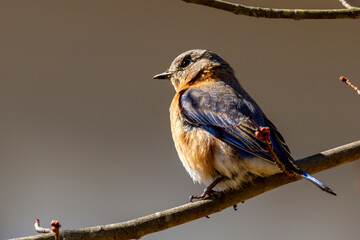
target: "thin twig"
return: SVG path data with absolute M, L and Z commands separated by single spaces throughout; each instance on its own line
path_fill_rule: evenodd
M 61 226 L 58 220 L 53 220 L 51 223 L 51 227 L 52 225 L 51 229 L 55 234 L 55 240 L 60 240 L 60 234 L 59 236 L 60 230 L 60 228 Z
M 304 19 L 355 19 L 360 18 L 360 8 L 355 7 L 351 7 L 346 9 L 311 9 L 307 10 L 301 9 L 285 9 L 267 8 L 248 6 L 241 4 L 233 3 L 225 1 L 217 0 L 183 0 L 184 2 L 197 4 L 219 9 L 234 13 L 234 14 L 262 18 L 279 18 L 299 20 Z
M 51 229 L 49 228 L 40 227 L 40 221 L 41 220 L 37 219 L 35 221 L 34 227 L 36 232 L 41 233 L 50 233 L 51 231 Z
M 360 94 L 360 89 L 350 81 L 350 80 L 343 76 L 342 75 L 339 79 L 354 90 L 359 96 Z
M 299 180 L 299 177 L 290 177 L 283 173 L 279 173 L 269 177 L 256 179 L 254 182 L 237 191 L 225 193 L 217 197 L 210 199 L 187 204 L 143 217 L 125 222 L 81 229 L 60 231 L 60 237 L 67 240 L 90 239 L 96 240 L 105 239 L 138 239 L 145 235 L 167 229 L 215 213 L 268 191 L 286 184 Z M 360 141 L 342 146 L 303 159 L 296 161 L 297 165 L 309 173 L 312 174 L 360 159 Z M 18 240 L 52 239 L 51 234 L 42 234 L 44 235 L 19 238 Z
M 55 233 L 55 240 L 60 240 L 60 231 L 59 231 L 61 226 L 58 220 L 53 220 L 50 225 L 51 225 L 51 229 L 49 228 L 40 227 L 40 221 L 39 219 L 35 219 L 35 222 L 34 227 L 36 232 L 41 233 L 51 233 L 51 232 Z M 53 236 L 52 234 L 51 236 Z
M 281 170 L 281 171 L 285 173 L 289 176 L 296 176 L 296 174 L 288 170 L 284 165 L 279 159 L 275 153 L 271 144 L 270 137 L 270 128 L 268 127 L 264 127 L 260 126 L 258 130 L 255 132 L 255 136 L 260 139 L 263 140 L 267 150 L 271 157 L 277 165 Z
M 346 0 L 339 0 L 342 5 L 346 8 L 349 9 L 354 7 L 352 6 L 349 4 L 348 4 Z

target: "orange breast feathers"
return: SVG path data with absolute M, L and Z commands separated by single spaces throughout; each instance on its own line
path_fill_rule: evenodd
M 173 99 L 170 109 L 170 115 L 172 136 L 180 159 L 194 181 L 199 182 L 203 182 L 201 178 L 212 178 L 218 174 L 214 166 L 214 154 L 216 150 L 216 143 L 218 140 L 209 133 L 202 129 L 193 127 L 186 123 L 184 118 L 182 115 L 179 100 L 182 92 L 178 92 Z

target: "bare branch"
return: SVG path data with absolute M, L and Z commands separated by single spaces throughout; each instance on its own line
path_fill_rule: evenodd
M 351 82 L 350 80 L 343 76 L 342 76 L 338 79 L 343 82 L 350 87 L 360 96 L 360 90 L 357 86 L 352 83 Z
M 40 221 L 41 220 L 37 219 L 35 221 L 34 227 L 36 232 L 41 233 L 50 233 L 51 231 L 51 229 L 49 228 L 45 228 L 40 226 Z
M 301 9 L 287 9 L 265 8 L 249 6 L 218 0 L 182 0 L 186 2 L 197 4 L 219 9 L 231 12 L 238 15 L 244 15 L 253 17 L 264 18 L 281 18 L 298 20 L 305 19 L 355 19 L 360 18 L 360 8 L 350 6 L 345 0 L 339 0 L 348 9 L 311 9 L 307 10 Z
M 67 240 L 84 239 L 114 239 L 118 240 L 123 239 L 138 239 L 145 235 L 155 232 L 163 230 L 201 218 L 237 204 L 238 203 L 244 201 L 268 191 L 286 184 L 299 180 L 301 178 L 295 177 L 291 177 L 284 173 L 279 173 L 266 178 L 260 178 L 238 191 L 231 192 L 222 194 L 218 197 L 193 203 L 189 203 L 184 205 L 125 222 L 101 226 L 72 230 L 61 231 L 60 237 Z M 312 174 L 360 159 L 360 141 L 352 143 L 323 152 L 297 161 L 299 167 Z M 18 238 L 18 240 L 53 239 L 53 235 L 49 234 L 41 234 L 43 235 Z

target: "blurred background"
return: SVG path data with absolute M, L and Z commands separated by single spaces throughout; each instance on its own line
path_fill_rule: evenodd
M 193 184 L 178 158 L 171 138 L 168 109 L 175 91 L 169 82 L 152 80 L 153 76 L 167 69 L 173 59 L 183 51 L 196 48 L 209 49 L 217 53 L 232 65 L 241 84 L 254 98 L 283 134 L 296 159 L 304 157 L 344 144 L 359 140 L 360 99 L 353 91 L 338 80 L 342 74 L 360 86 L 360 20 L 281 20 L 252 18 L 178 1 L 10 1 L 0 1 L 0 224 L 0 240 L 36 234 L 33 228 L 34 219 L 39 218 L 45 227 L 54 219 L 59 219 L 63 230 L 121 222 L 187 203 L 189 195 L 202 193 L 204 186 Z M 360 234 L 359 220 L 360 208 L 360 161 L 315 174 L 339 195 L 335 198 L 320 191 L 309 182 L 299 181 L 261 195 L 241 204 L 237 212 L 230 208 L 222 212 L 171 229 L 146 236 L 142 239 L 348 239 L 358 239 Z M 337 0 L 260 1 L 240 1 L 255 6 L 294 8 L 343 8 Z

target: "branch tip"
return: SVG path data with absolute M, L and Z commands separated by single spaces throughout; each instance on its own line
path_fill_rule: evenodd
M 343 82 L 351 88 L 359 95 L 360 95 L 360 89 L 350 81 L 350 80 L 343 76 L 342 76 L 338 79 Z
M 348 80 L 346 77 L 342 76 L 339 78 L 340 81 L 345 82 Z
M 35 222 L 34 227 L 36 232 L 41 233 L 50 233 L 51 231 L 51 229 L 47 228 L 40 227 L 40 221 L 39 219 L 35 219 Z

